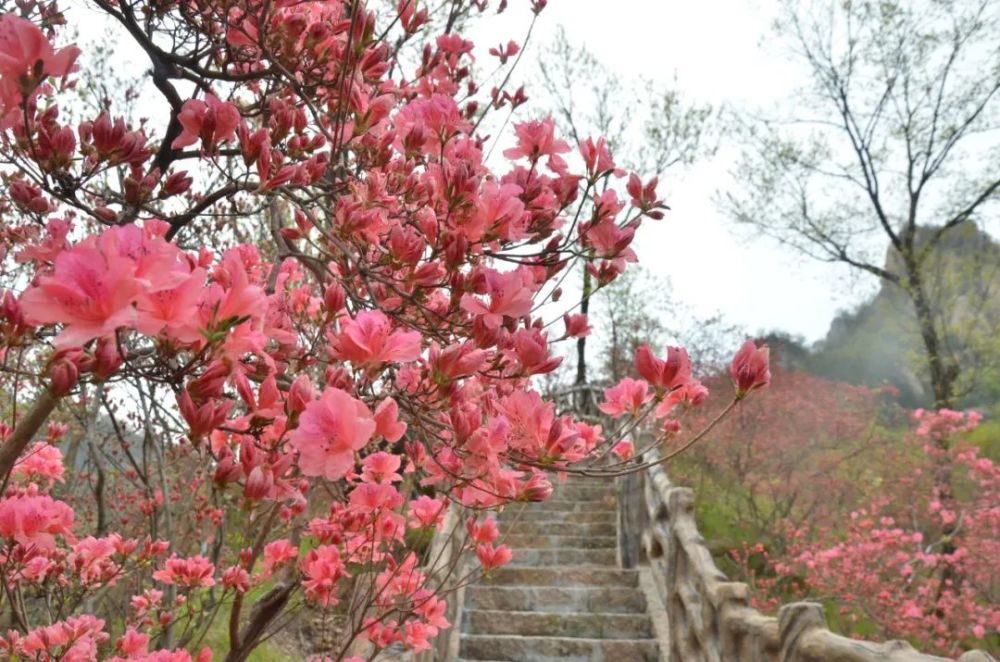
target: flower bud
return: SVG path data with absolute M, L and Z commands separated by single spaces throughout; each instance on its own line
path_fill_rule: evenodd
M 79 378 L 79 372 L 77 366 L 73 361 L 66 359 L 61 359 L 56 361 L 51 365 L 50 372 L 50 387 L 54 395 L 62 397 L 71 391 L 76 384 Z
M 257 466 L 252 470 L 247 478 L 244 488 L 244 494 L 247 499 L 251 501 L 257 501 L 267 497 L 270 493 L 274 485 L 274 480 L 272 472 L 268 469 Z
M 730 373 L 737 392 L 735 397 L 744 398 L 750 391 L 767 385 L 770 381 L 769 360 L 769 348 L 765 345 L 758 348 L 753 341 L 747 340 L 734 357 L 730 367 Z
M 94 359 L 91 369 L 95 378 L 99 381 L 105 381 L 113 375 L 119 368 L 122 364 L 124 360 L 117 346 L 115 339 L 106 337 L 99 340 L 93 353 Z
M 303 373 L 295 379 L 290 387 L 286 401 L 286 405 L 289 413 L 301 413 L 305 408 L 307 404 L 313 400 L 314 396 L 313 386 L 308 376 Z

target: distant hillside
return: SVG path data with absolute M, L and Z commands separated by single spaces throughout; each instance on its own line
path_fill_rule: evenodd
M 930 261 L 931 289 L 940 328 L 944 329 L 947 346 L 962 368 L 962 406 L 991 406 L 1000 400 L 1000 245 L 971 223 L 948 232 Z M 875 297 L 852 311 L 840 313 L 833 321 L 826 337 L 802 360 L 806 369 L 816 374 L 843 381 L 871 386 L 889 383 L 899 389 L 901 403 L 913 406 L 930 404 L 930 388 L 925 376 L 924 354 L 912 305 L 905 293 L 892 283 L 884 283 Z M 887 267 L 900 258 L 893 248 L 886 255 Z M 926 237 L 934 228 L 924 228 L 920 233 Z

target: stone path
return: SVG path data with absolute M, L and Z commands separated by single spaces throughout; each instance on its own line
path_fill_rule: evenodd
M 500 516 L 502 532 L 513 531 L 504 541 L 515 551 L 512 564 L 494 571 L 490 577 L 468 588 L 461 632 L 460 659 L 518 662 L 659 662 L 659 650 L 637 570 L 621 570 L 616 565 L 615 505 L 610 488 L 591 481 L 571 480 L 558 487 L 549 502 L 510 507 Z

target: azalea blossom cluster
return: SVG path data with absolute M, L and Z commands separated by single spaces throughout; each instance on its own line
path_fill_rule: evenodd
M 886 476 L 876 495 L 850 512 L 845 521 L 823 522 L 816 520 L 789 527 L 787 549 L 771 555 L 763 548 L 753 550 L 764 567 L 757 585 L 765 602 L 790 590 L 806 596 L 823 596 L 835 602 L 846 623 L 874 623 L 884 638 L 903 638 L 945 655 L 955 655 L 968 648 L 981 647 L 1000 634 L 1000 613 L 993 575 L 1000 550 L 1000 510 L 997 506 L 1000 489 L 1000 468 L 973 446 L 961 443 L 960 434 L 973 430 L 981 417 L 975 412 L 917 410 L 911 417 L 918 425 L 907 453 L 893 459 L 899 470 Z M 956 494 L 947 499 L 936 491 L 936 477 L 943 467 L 950 471 Z M 948 441 L 948 450 L 924 441 L 927 437 Z M 750 556 L 737 551 L 736 559 L 748 564 Z
M 648 450 L 678 438 L 682 430 L 681 418 L 704 403 L 709 395 L 709 389 L 698 379 L 693 376 L 692 364 L 686 350 L 681 347 L 667 347 L 665 359 L 657 358 L 648 345 L 641 345 L 635 352 L 635 367 L 641 379 L 624 378 L 604 392 L 604 400 L 599 406 L 600 411 L 616 419 L 626 415 L 635 420 L 642 421 L 651 413 L 658 426 L 648 447 L 638 450 L 630 439 L 622 439 L 612 447 L 611 452 L 626 463 L 637 455 L 642 456 Z M 768 346 L 758 346 L 753 340 L 747 340 L 733 358 L 729 369 L 735 396 L 726 409 L 725 414 L 753 391 L 769 385 L 771 378 Z M 704 435 L 715 424 L 709 424 L 680 447 L 684 451 Z
M 197 646 L 220 612 L 228 615 L 228 660 L 242 660 L 282 624 L 281 614 L 297 604 L 344 611 L 348 622 L 337 659 L 398 644 L 419 651 L 448 623 L 446 593 L 469 579 L 426 559 L 413 531 L 431 533 L 457 517 L 464 547 L 487 572 L 512 560 L 490 512 L 513 502 L 543 500 L 553 492 L 550 475 L 621 446 L 622 437 L 557 411 L 531 380 L 558 367 L 553 343 L 589 333 L 586 317 L 567 310 L 545 319 L 541 306 L 559 300 L 559 275 L 582 260 L 600 285 L 613 281 L 636 257 L 630 246 L 642 221 L 664 217 L 655 182 L 619 170 L 603 138 L 588 139 L 575 147 L 558 137 L 552 119 L 517 121 L 501 169 L 486 166 L 490 138 L 479 131 L 483 119 L 524 104 L 524 90 L 481 89 L 474 77 L 473 46 L 416 0 L 400 0 L 376 12 L 359 0 L 144 3 L 92 1 L 149 58 L 148 83 L 162 116 L 136 121 L 111 97 L 94 109 L 72 106 L 76 94 L 95 85 L 78 48 L 64 42 L 64 18 L 55 3 L 26 0 L 0 18 L 0 101 L 4 192 L 0 205 L 0 339 L 5 419 L 0 426 L 0 603 L 11 616 L 0 653 L 20 659 L 208 660 L 221 653 Z M 658 416 L 705 398 L 682 349 L 670 348 L 664 360 L 643 349 L 636 362 L 645 383 L 616 386 L 603 409 L 642 416 L 641 405 L 655 398 Z M 740 394 L 767 383 L 766 352 L 750 344 L 733 365 Z M 492 50 L 501 67 L 514 66 L 518 43 Z M 398 57 L 405 44 L 423 44 L 414 64 Z M 462 11 L 506 10 L 481 0 Z

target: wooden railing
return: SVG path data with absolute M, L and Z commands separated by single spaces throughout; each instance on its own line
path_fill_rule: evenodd
M 750 593 L 747 584 L 730 581 L 717 567 L 696 525 L 693 490 L 672 484 L 662 466 L 658 465 L 646 471 L 640 480 L 619 479 L 620 510 L 619 557 L 624 563 L 637 556 L 633 541 L 636 535 L 627 528 L 642 528 L 642 547 L 667 614 L 669 641 L 663 643 L 669 650 L 666 658 L 673 662 L 940 662 L 947 659 L 920 653 L 903 641 L 879 643 L 855 640 L 835 634 L 828 629 L 822 605 L 811 602 L 795 602 L 781 607 L 777 617 L 765 616 L 750 606 Z M 962 662 L 996 662 L 992 656 L 982 651 L 970 651 L 957 658 Z

